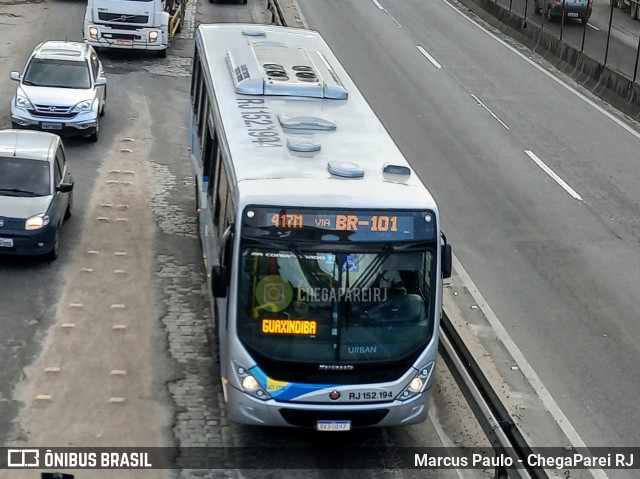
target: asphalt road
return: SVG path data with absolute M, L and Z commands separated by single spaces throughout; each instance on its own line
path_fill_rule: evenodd
M 638 399 L 640 395 L 637 367 L 640 332 L 637 309 L 640 280 L 640 225 L 638 213 L 640 182 L 637 172 L 638 133 L 630 132 L 471 23 L 445 2 L 353 0 L 349 2 L 298 0 L 310 27 L 322 33 L 440 205 L 445 231 L 457 257 L 568 418 L 589 446 L 637 446 L 640 442 Z M 576 199 L 536 163 L 527 151 L 546 164 L 583 200 Z M 435 62 L 430 61 L 416 46 L 422 47 Z
M 61 256 L 54 264 L 37 259 L 27 259 L 0 257 L 0 365 L 0 444 L 13 437 L 10 433 L 12 420 L 17 411 L 17 403 L 12 401 L 13 389 L 21 375 L 22 369 L 38 351 L 38 344 L 49 327 L 53 324 L 57 300 L 62 289 L 64 276 L 72 253 L 77 246 L 84 214 L 83 207 L 74 210 L 74 217 L 65 224 L 61 236 Z M 69 29 L 69 25 L 82 25 L 83 12 L 76 2 L 56 2 L 56 7 L 39 3 L 37 9 L 31 2 L 1 0 L 0 5 L 0 18 L 2 25 L 0 52 L 0 128 L 10 128 L 9 104 L 17 84 L 9 79 L 10 70 L 21 70 L 32 49 L 41 41 L 48 39 L 79 39 L 77 33 L 80 29 Z M 100 160 L 100 145 L 89 144 L 85 141 L 72 140 L 66 144 L 69 164 L 78 188 L 74 192 L 74 200 L 78 206 L 86 203 Z M 104 133 L 108 135 L 109 125 Z M 16 429 L 13 434 L 21 434 Z
M 99 143 L 92 145 L 80 138 L 64 141 L 76 185 L 74 216 L 63 231 L 61 257 L 53 264 L 34 259 L 0 258 L 0 390 L 0 445 L 86 446 L 127 445 L 199 447 L 258 446 L 285 447 L 326 444 L 365 447 L 410 446 L 443 446 L 442 438 L 472 445 L 479 444 L 470 416 L 441 364 L 430 422 L 416 426 L 360 432 L 342 436 L 319 436 L 300 431 L 244 428 L 227 423 L 217 367 L 204 276 L 195 226 L 193 180 L 187 149 L 188 97 L 194 27 L 200 22 L 260 22 L 267 17 L 266 0 L 250 1 L 248 5 L 190 2 L 186 25 L 165 60 L 141 53 L 100 51 L 108 80 L 109 95 Z M 80 40 L 84 3 L 60 0 L 40 3 L 0 0 L 3 33 L 0 47 L 0 129 L 9 127 L 9 102 L 16 85 L 9 80 L 9 71 L 20 70 L 35 44 L 50 39 Z M 307 471 L 221 471 L 207 473 L 206 477 L 361 477 L 362 471 L 322 471 L 322 463 L 312 463 Z M 368 477 L 458 477 L 456 471 L 403 471 L 391 470 L 369 471 Z M 117 478 L 163 477 L 118 470 Z M 81 477 L 116 477 L 111 473 L 83 472 Z M 51 397 L 42 403 L 34 398 L 41 394 Z M 473 477 L 483 471 L 469 471 L 465 477 Z M 53 374 L 47 372 L 52 366 L 60 370 Z M 181 477 L 193 477 L 186 470 Z M 74 328 L 60 327 L 71 322 Z
M 580 51 L 583 47 L 584 38 L 584 52 L 591 58 L 599 62 L 604 62 L 606 57 L 606 65 L 625 74 L 630 78 L 633 77 L 638 50 L 640 33 L 640 21 L 630 19 L 628 6 L 623 9 L 613 8 L 613 17 L 609 0 L 593 0 L 593 6 L 592 15 L 586 27 L 576 20 L 566 19 L 564 23 L 558 21 L 550 22 L 544 18 L 542 14 L 535 14 L 533 10 L 534 0 L 496 0 L 498 4 L 525 18 L 525 6 L 527 21 L 542 27 Z M 611 19 L 611 35 L 607 49 L 607 35 Z

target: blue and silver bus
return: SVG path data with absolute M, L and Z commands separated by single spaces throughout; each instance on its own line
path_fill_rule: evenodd
M 201 244 L 215 311 L 222 381 L 228 416 L 234 422 L 255 425 L 306 427 L 332 431 L 372 426 L 412 424 L 426 420 L 435 367 L 442 298 L 442 279 L 451 274 L 451 249 L 441 233 L 439 213 L 435 202 L 318 32 L 276 26 L 219 24 L 198 27 L 192 77 L 190 138 Z

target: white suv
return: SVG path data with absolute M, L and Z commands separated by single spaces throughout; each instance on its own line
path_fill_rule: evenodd
M 106 80 L 102 66 L 93 47 L 83 43 L 76 42 L 48 41 L 37 46 L 31 55 L 21 75 L 18 71 L 11 72 L 11 79 L 20 82 L 15 95 L 11 102 L 11 115 L 12 127 L 44 130 L 59 134 L 72 134 L 86 136 L 93 141 L 98 141 L 100 118 L 105 113 Z

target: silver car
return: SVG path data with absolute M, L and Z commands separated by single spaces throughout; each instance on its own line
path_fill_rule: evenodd
M 106 80 L 101 62 L 92 46 L 77 42 L 49 41 L 37 46 L 31 55 L 22 74 L 16 71 L 10 73 L 11 79 L 20 82 L 15 95 L 11 102 L 11 119 L 13 128 L 39 129 L 62 135 L 79 135 L 88 137 L 92 141 L 97 141 L 99 136 L 100 118 L 105 113 L 106 89 Z

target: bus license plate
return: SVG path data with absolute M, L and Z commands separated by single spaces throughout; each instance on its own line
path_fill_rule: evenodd
M 11 248 L 14 246 L 13 239 L 9 238 L 0 238 L 0 247 L 4 247 Z
M 321 431 L 351 431 L 351 422 L 348 420 L 341 421 L 337 421 L 319 420 L 316 425 L 316 430 Z
M 41 125 L 42 129 L 49 130 L 61 130 L 62 128 L 62 123 L 57 123 L 43 122 Z
M 132 40 L 120 39 L 116 39 L 116 43 L 117 45 L 130 46 L 132 45 Z
M 570 12 L 566 14 L 568 15 L 566 16 L 571 17 L 578 17 L 578 13 L 576 12 Z

